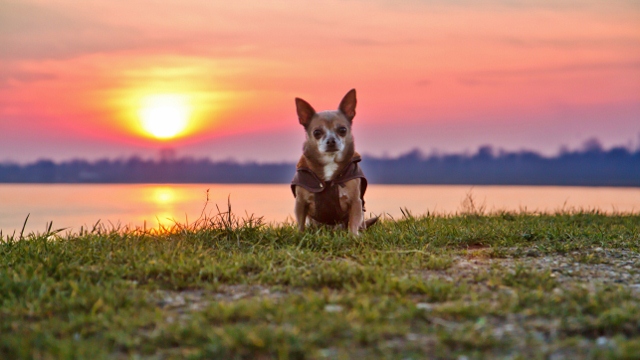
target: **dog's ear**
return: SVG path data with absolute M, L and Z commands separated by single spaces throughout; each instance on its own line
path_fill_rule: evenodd
M 344 97 L 341 102 L 339 106 L 339 110 L 345 115 L 350 122 L 352 121 L 356 114 L 355 110 L 357 102 L 356 95 L 356 89 L 351 89 Z
M 300 124 L 307 128 L 312 118 L 316 113 L 312 106 L 304 100 L 297 97 L 295 100 L 297 112 Z

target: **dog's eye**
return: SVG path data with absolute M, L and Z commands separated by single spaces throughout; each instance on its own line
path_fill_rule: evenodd
M 341 136 L 345 136 L 347 133 L 347 128 L 345 127 L 340 127 L 338 130 L 338 134 Z
M 321 130 L 320 130 L 317 129 L 313 131 L 313 136 L 317 139 L 321 138 L 322 134 Z

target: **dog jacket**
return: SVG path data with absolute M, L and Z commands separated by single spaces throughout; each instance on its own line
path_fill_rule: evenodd
M 299 167 L 291 183 L 291 189 L 295 198 L 295 187 L 300 186 L 315 195 L 315 213 L 312 219 L 321 223 L 331 225 L 342 224 L 347 225 L 349 216 L 348 211 L 343 211 L 340 206 L 339 195 L 339 187 L 344 187 L 346 182 L 357 178 L 361 178 L 361 192 L 360 197 L 362 201 L 364 212 L 364 196 L 367 186 L 367 181 L 365 176 L 358 164 L 362 159 L 357 155 L 352 158 L 350 163 L 331 181 L 324 181 L 317 176 L 312 170 L 306 167 Z

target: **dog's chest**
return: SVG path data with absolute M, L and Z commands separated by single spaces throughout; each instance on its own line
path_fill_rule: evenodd
M 330 162 L 332 163 L 325 164 L 323 169 L 324 173 L 324 179 L 325 181 L 329 181 L 333 176 L 338 168 L 338 164 L 334 162 Z
M 339 166 L 337 161 L 339 157 L 339 155 L 329 156 L 324 155 L 326 156 L 323 156 L 323 164 L 324 162 L 323 171 L 323 176 L 325 181 L 328 181 L 332 179 L 338 169 Z

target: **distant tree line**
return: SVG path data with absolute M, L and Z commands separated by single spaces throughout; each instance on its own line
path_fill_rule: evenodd
M 0 165 L 0 182 L 9 183 L 276 183 L 289 182 L 295 165 L 288 163 L 270 164 L 248 163 L 243 164 L 232 161 L 213 162 L 207 159 L 200 159 L 184 158 L 167 161 L 144 160 L 138 157 L 133 157 L 125 160 L 100 160 L 93 162 L 82 160 L 74 160 L 58 163 L 48 160 L 42 160 L 26 165 L 6 164 Z
M 385 158 L 365 156 L 362 165 L 370 183 L 387 184 L 466 184 L 489 185 L 565 185 L 588 186 L 640 186 L 640 149 L 634 150 L 620 146 L 605 151 L 597 141 L 591 140 L 582 149 L 573 151 L 565 150 L 553 157 L 546 157 L 531 151 L 510 152 L 496 151 L 490 146 L 481 146 L 475 154 L 440 154 L 425 155 L 415 150 L 395 158 Z M 294 174 L 295 163 L 240 163 L 233 161 L 216 162 L 206 159 L 181 158 L 177 159 L 147 160 L 137 157 L 123 160 L 101 160 L 93 162 L 82 160 L 72 160 L 58 163 L 48 160 L 41 160 L 34 163 L 23 165 L 7 163 L 0 164 L 0 183 L 288 183 Z
M 561 185 L 584 186 L 640 186 L 640 150 L 632 151 L 623 147 L 618 147 L 605 151 L 599 148 L 579 151 L 565 151 L 554 157 L 545 157 L 537 153 L 529 151 L 496 153 L 490 146 L 483 146 L 474 155 L 433 155 L 425 157 L 417 150 L 393 159 L 369 158 L 363 167 L 368 175 L 370 182 L 390 184 L 465 184 L 488 185 Z

